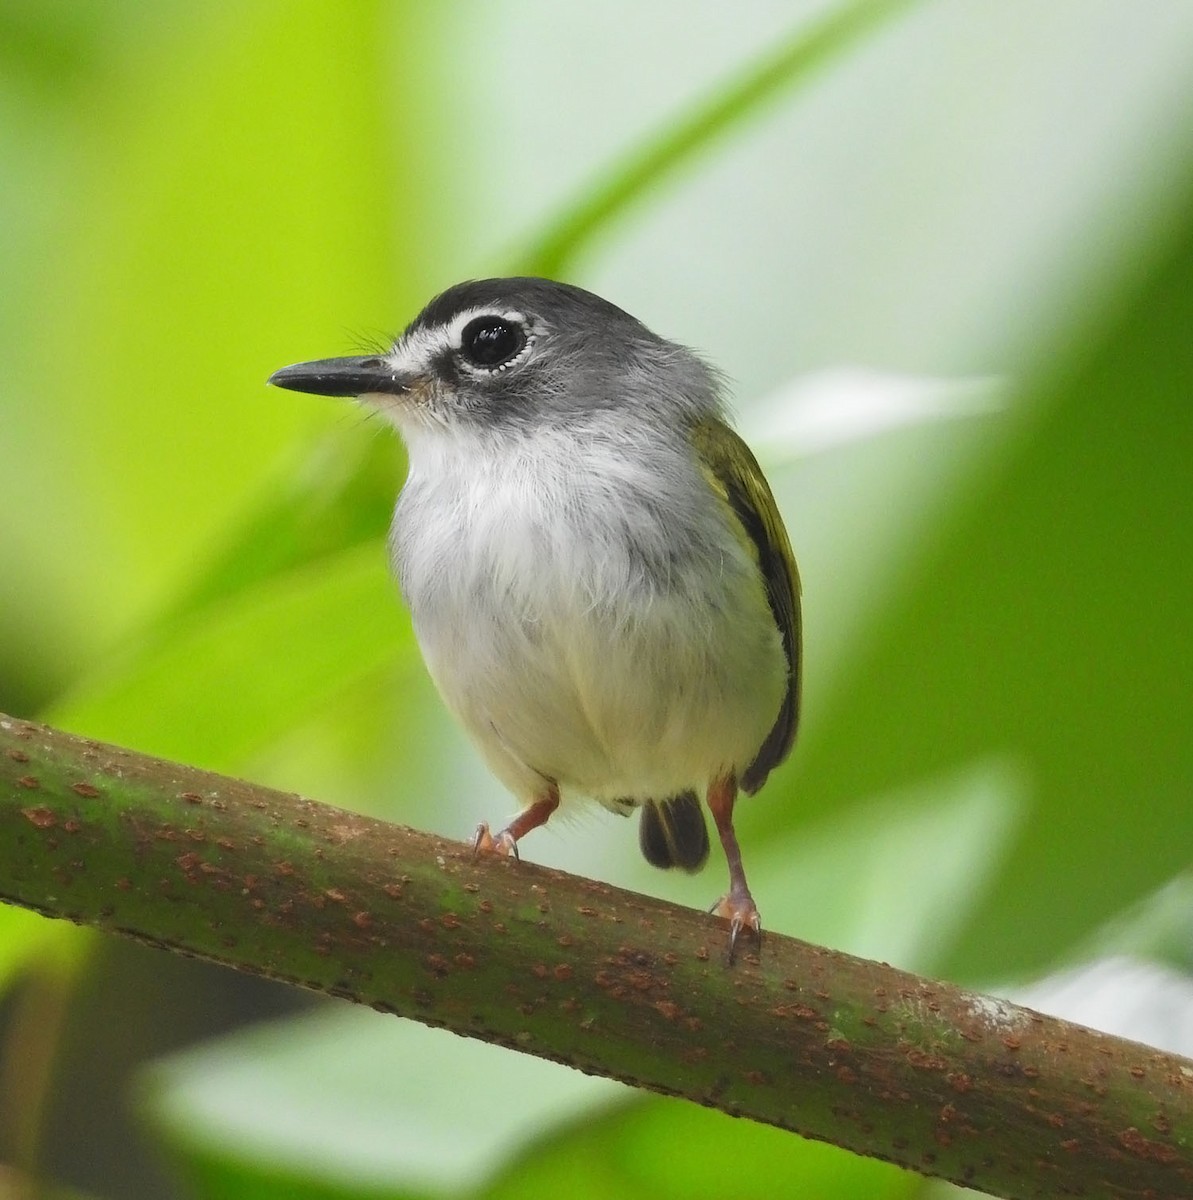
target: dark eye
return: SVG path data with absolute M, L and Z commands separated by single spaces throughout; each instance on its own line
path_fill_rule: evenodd
M 467 360 L 478 368 L 497 369 L 518 355 L 526 345 L 526 334 L 522 326 L 511 320 L 494 316 L 480 316 L 467 323 L 462 333 L 461 349 Z

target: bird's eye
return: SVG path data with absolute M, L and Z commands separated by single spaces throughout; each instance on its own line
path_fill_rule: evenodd
M 472 365 L 489 370 L 498 369 L 521 353 L 526 344 L 527 336 L 521 325 L 509 319 L 493 316 L 480 316 L 469 322 L 462 331 L 461 348 L 464 355 Z

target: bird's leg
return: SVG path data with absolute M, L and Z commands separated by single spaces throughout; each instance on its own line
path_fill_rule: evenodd
M 518 858 L 517 842 L 527 833 L 544 824 L 559 805 L 558 786 L 551 782 L 544 792 L 495 835 L 491 834 L 487 823 L 483 822 L 477 826 L 473 841 L 473 855 L 493 854 Z
M 757 942 L 761 941 L 760 917 L 746 880 L 739 847 L 732 823 L 732 816 L 737 794 L 737 781 L 733 773 L 713 782 L 707 793 L 707 802 L 723 847 L 729 870 L 729 891 L 712 907 L 711 912 L 729 921 L 730 930 L 728 958 L 731 964 L 734 958 L 738 941 L 743 931 L 748 931 Z

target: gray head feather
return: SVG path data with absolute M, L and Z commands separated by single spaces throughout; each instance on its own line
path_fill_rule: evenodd
M 720 378 L 690 349 L 657 336 L 630 314 L 597 295 L 571 285 L 534 277 L 510 277 L 463 282 L 434 297 L 395 342 L 393 357 L 409 364 L 416 355 L 431 381 L 428 414 L 446 426 L 459 421 L 475 429 L 496 429 L 506 433 L 564 423 L 574 428 L 595 414 L 626 410 L 678 429 L 704 417 L 722 414 Z M 467 313 L 471 318 L 487 314 L 515 320 L 525 328 L 529 343 L 525 354 L 506 368 L 489 372 L 473 370 L 447 335 Z

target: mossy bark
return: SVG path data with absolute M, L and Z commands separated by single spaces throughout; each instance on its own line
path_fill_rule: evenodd
M 771 933 L 760 950 L 725 964 L 725 926 L 706 914 L 513 860 L 476 860 L 465 846 L 297 797 L 86 740 L 21 720 L 0 717 L 0 900 L 333 995 L 771 1124 L 1005 1197 L 1188 1197 L 1193 1195 L 1193 1062 L 993 999 Z

